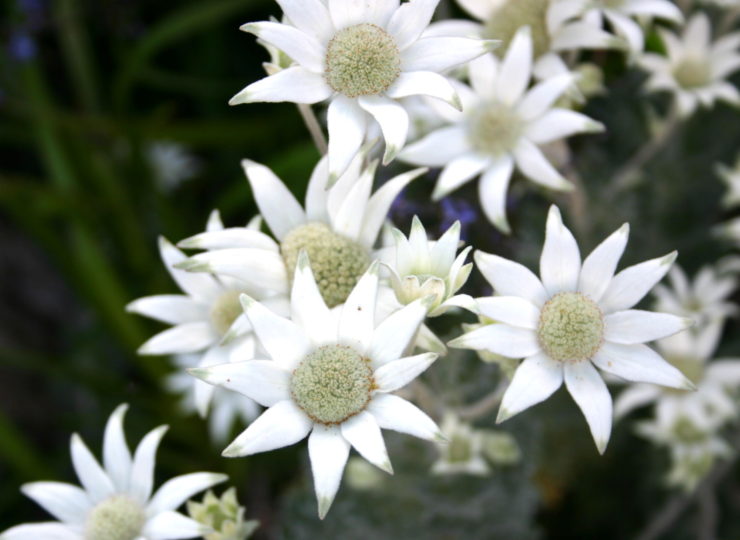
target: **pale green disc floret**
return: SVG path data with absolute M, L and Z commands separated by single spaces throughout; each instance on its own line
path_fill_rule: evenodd
M 699 88 L 708 85 L 711 81 L 711 67 L 707 59 L 701 58 L 687 57 L 677 64 L 673 70 L 673 74 L 677 82 L 684 88 Z
M 508 105 L 498 102 L 491 102 L 483 104 L 471 114 L 469 121 L 468 136 L 471 144 L 475 150 L 486 155 L 499 156 L 512 152 L 520 139 L 524 132 L 524 125 L 518 113 Z
M 371 399 L 371 393 L 376 388 L 370 361 L 351 347 L 343 345 L 326 345 L 318 348 L 304 358 L 292 374 L 290 385 L 291 396 L 296 404 L 315 422 L 326 425 L 340 424 L 364 410 Z
M 380 27 L 373 24 L 363 23 L 340 30 L 328 44 L 325 62 L 325 78 L 330 87 L 337 92 L 351 98 L 362 96 L 378 95 L 386 91 L 396 80 L 401 72 L 401 58 L 399 49 L 393 37 Z
M 293 275 L 301 251 L 305 250 L 309 258 L 312 271 L 324 300 L 330 308 L 344 303 L 359 279 L 369 267 L 371 260 L 367 249 L 356 241 L 336 233 L 326 224 L 317 222 L 299 226 L 288 233 L 281 243 L 281 252 L 289 277 Z
M 550 6 L 550 0 L 507 0 L 502 6 L 493 13 L 490 19 L 486 22 L 483 37 L 487 39 L 497 39 L 502 41 L 502 45 L 494 53 L 501 55 L 505 54 L 517 31 L 524 26 L 530 27 L 535 59 L 549 51 L 551 39 L 546 22 L 547 12 Z
M 561 362 L 574 363 L 589 359 L 598 351 L 603 341 L 604 331 L 604 324 L 602 312 L 596 304 L 588 297 L 580 293 L 564 292 L 554 296 L 542 307 L 537 333 L 538 340 L 545 353 L 551 358 Z
M 126 495 L 115 495 L 104 500 L 92 509 L 87 519 L 84 536 L 85 540 L 133 540 L 140 536 L 142 528 L 146 520 L 145 512 L 141 505 Z

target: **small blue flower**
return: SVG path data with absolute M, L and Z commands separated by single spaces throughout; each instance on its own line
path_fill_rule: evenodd
M 464 241 L 467 237 L 467 231 L 470 225 L 478 220 L 478 214 L 474 206 L 464 199 L 448 197 L 441 201 L 442 215 L 442 221 L 440 225 L 440 231 L 445 231 L 457 221 L 460 221 L 461 227 L 461 237 Z

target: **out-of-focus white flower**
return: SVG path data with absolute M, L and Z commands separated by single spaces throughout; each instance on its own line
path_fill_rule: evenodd
M 416 95 L 424 95 L 440 99 L 459 107 L 459 100 L 449 80 L 441 72 L 482 55 L 494 46 L 493 42 L 472 38 L 448 37 L 422 37 L 440 0 L 412 0 L 401 5 L 398 0 L 382 0 L 370 2 L 363 0 L 305 0 L 299 1 L 277 0 L 291 25 L 274 22 L 246 23 L 241 29 L 280 49 L 296 64 L 248 86 L 231 99 L 230 104 L 262 102 L 289 102 L 312 104 L 330 100 L 328 115 L 329 145 L 329 174 L 333 181 L 344 172 L 366 139 L 369 125 L 374 121 L 380 126 L 386 145 L 384 163 L 391 162 L 405 144 L 409 121 L 408 116 L 398 99 Z
M 359 153 L 343 176 L 329 189 L 328 160 L 324 157 L 313 170 L 306 196 L 305 210 L 279 178 L 265 166 L 246 160 L 242 164 L 261 214 L 277 240 L 266 243 L 251 231 L 239 228 L 208 232 L 179 242 L 181 247 L 209 250 L 191 258 L 178 266 L 192 272 L 208 272 L 244 280 L 257 278 L 264 289 L 273 290 L 287 298 L 299 254 L 303 250 L 307 251 L 323 298 L 331 308 L 342 304 L 375 257 L 373 250 L 393 200 L 413 180 L 423 174 L 424 168 L 405 173 L 390 180 L 373 194 L 372 189 L 377 163 L 363 168 L 365 153 Z
M 212 491 L 208 491 L 201 502 L 196 502 L 191 500 L 187 502 L 187 510 L 192 519 L 212 529 L 211 533 L 205 535 L 203 540 L 245 540 L 250 537 L 259 526 L 259 522 L 255 520 L 245 521 L 244 516 L 246 510 L 237 500 L 235 487 L 231 487 L 223 493 L 221 497 L 216 497 Z
M 505 211 L 508 187 L 515 167 L 531 180 L 547 188 L 558 190 L 569 190 L 573 187 L 548 161 L 538 147 L 576 134 L 603 131 L 603 125 L 578 112 L 553 107 L 554 103 L 568 88 L 572 81 L 568 74 L 543 81 L 527 92 L 531 78 L 532 56 L 532 41 L 527 27 L 517 33 L 502 62 L 489 54 L 470 63 L 469 70 L 472 88 L 458 83 L 458 91 L 464 103 L 464 113 L 440 106 L 437 111 L 446 118 L 449 124 L 406 148 L 399 156 L 404 161 L 443 168 L 432 198 L 440 199 L 480 174 L 479 197 L 488 219 L 499 229 L 506 232 L 510 230 Z
M 644 36 L 642 27 L 632 19 L 636 17 L 645 17 L 665 20 L 678 24 L 682 23 L 684 19 L 680 10 L 671 0 L 593 0 L 590 7 L 583 17 L 588 20 L 594 20 L 600 23 L 607 21 L 618 35 L 625 39 L 628 44 L 631 54 L 642 52 L 644 48 Z
M 380 428 L 392 429 L 432 440 L 440 438 L 439 429 L 427 415 L 410 403 L 390 393 L 405 386 L 431 365 L 438 356 L 433 353 L 404 356 L 427 312 L 424 301 L 415 301 L 376 324 L 376 305 L 378 289 L 378 264 L 374 262 L 352 290 L 337 319 L 324 301 L 314 278 L 306 251 L 301 251 L 295 273 L 291 298 L 291 320 L 281 317 L 246 295 L 242 296 L 243 307 L 261 343 L 272 360 L 254 360 L 191 370 L 192 374 L 210 383 L 244 394 L 269 408 L 222 452 L 225 457 L 246 456 L 294 444 L 309 435 L 308 445 L 320 518 L 326 515 L 338 490 L 351 445 L 370 462 L 389 473 L 392 469 Z
M 153 169 L 156 181 L 161 189 L 165 191 L 171 191 L 176 188 L 183 182 L 190 179 L 199 173 L 201 166 L 199 160 L 189 153 L 185 147 L 179 144 L 171 142 L 157 141 L 147 147 L 146 154 Z
M 164 264 L 174 280 L 186 294 L 182 295 L 158 295 L 141 298 L 130 303 L 127 310 L 174 326 L 155 335 L 140 347 L 139 355 L 175 355 L 196 353 L 200 355 L 196 364 L 204 366 L 253 358 L 256 344 L 250 328 L 240 332 L 239 337 L 224 345 L 223 340 L 232 327 L 245 328 L 246 320 L 239 302 L 239 294 L 247 293 L 261 299 L 273 309 L 280 312 L 287 312 L 287 299 L 274 296 L 266 282 L 261 281 L 262 273 L 257 270 L 249 275 L 236 276 L 190 273 L 175 267 L 187 259 L 186 255 L 162 237 L 159 246 Z M 213 387 L 198 381 L 194 381 L 195 404 L 202 417 L 206 416 L 213 392 Z M 254 222 L 243 231 L 255 245 L 268 249 L 277 245 L 270 237 L 258 231 L 258 220 Z M 228 234 L 233 229 L 224 229 L 218 212 L 214 211 L 208 219 L 207 234 L 217 233 Z
M 152 495 L 156 450 L 168 426 L 159 426 L 144 437 L 132 457 L 126 443 L 122 423 L 128 406 L 122 404 L 112 414 L 105 429 L 102 467 L 79 436 L 74 434 L 71 440 L 71 453 L 73 465 L 82 487 L 60 482 L 36 482 L 23 485 L 21 491 L 55 517 L 58 522 L 19 525 L 0 534 L 1 540 L 157 540 L 200 537 L 213 531 L 208 527 L 179 513 L 175 510 L 193 495 L 226 480 L 226 475 L 202 472 L 183 475 L 171 479 Z
M 351 457 L 347 463 L 345 471 L 345 476 L 347 484 L 353 489 L 360 491 L 372 491 L 381 487 L 386 483 L 387 477 L 376 467 L 367 461 L 359 457 Z
M 608 389 L 596 368 L 625 379 L 684 389 L 694 388 L 691 382 L 644 343 L 677 333 L 689 326 L 692 321 L 673 315 L 632 309 L 668 271 L 676 256 L 676 252 L 627 268 L 614 276 L 615 269 L 627 243 L 628 226 L 624 225 L 598 246 L 582 263 L 579 248 L 572 234 L 563 223 L 559 210 L 554 205 L 548 214 L 545 243 L 540 262 L 540 279 L 524 266 L 491 254 L 475 252 L 477 266 L 499 295 L 477 299 L 480 313 L 499 324 L 491 324 L 453 340 L 449 346 L 479 350 L 483 349 L 512 358 L 524 358 L 503 397 L 497 420 L 501 422 L 548 398 L 564 383 L 586 418 L 598 450 L 603 453 L 610 437 L 612 422 L 612 402 Z
M 719 163 L 716 168 L 717 174 L 726 186 L 727 190 L 723 199 L 722 202 L 724 206 L 730 208 L 740 205 L 740 157 L 739 155 L 733 168 Z
M 465 264 L 465 259 L 472 248 L 468 247 L 456 256 L 460 238 L 460 222 L 453 224 L 437 242 L 429 241 L 423 225 L 416 215 L 412 222 L 411 232 L 408 239 L 400 230 L 394 228 L 395 250 L 395 257 L 386 265 L 390 272 L 390 280 L 397 299 L 403 305 L 432 295 L 433 299 L 429 307 L 429 316 L 433 317 L 441 314 L 451 307 L 456 307 L 463 303 L 472 303 L 472 299 L 465 295 L 454 295 L 466 282 L 473 267 L 472 263 Z
M 457 416 L 451 413 L 447 413 L 442 420 L 441 431 L 447 441 L 439 444 L 439 458 L 433 465 L 431 471 L 436 474 L 468 474 L 482 476 L 489 474 L 491 469 L 483 456 L 483 434 L 473 428 L 470 424 L 461 422 Z
M 515 438 L 507 432 L 485 429 L 480 431 L 483 442 L 483 453 L 494 466 L 510 466 L 519 463 L 521 459 L 521 450 Z
M 209 385 L 212 395 L 207 413 L 209 433 L 211 440 L 218 445 L 225 444 L 230 436 L 235 425 L 242 426 L 247 425 L 259 415 L 260 409 L 258 404 L 245 396 L 230 392 L 219 387 Z M 183 413 L 188 414 L 199 411 L 196 405 L 197 390 L 203 382 L 193 378 L 184 370 L 198 366 L 199 355 L 179 355 L 173 358 L 173 363 L 179 370 L 166 378 L 165 385 L 170 392 L 182 395 L 181 406 Z
M 736 314 L 738 309 L 736 305 L 729 299 L 737 288 L 737 280 L 736 276 L 709 265 L 700 269 L 693 281 L 689 281 L 684 271 L 678 265 L 674 265 L 669 273 L 669 280 L 672 287 L 662 284 L 657 285 L 653 292 L 656 299 L 656 310 L 694 319 L 695 324 L 689 331 L 700 332 L 714 322 L 722 323 L 726 317 Z
M 740 0 L 701 0 L 703 3 L 712 4 L 720 7 L 729 9 L 732 8 L 740 8 Z
M 645 86 L 650 91 L 666 91 L 673 94 L 678 113 L 683 117 L 689 116 L 700 106 L 711 107 L 717 99 L 736 105 L 740 103 L 740 95 L 736 87 L 724 79 L 740 68 L 740 33 L 730 33 L 711 43 L 711 24 L 707 15 L 700 11 L 689 19 L 681 38 L 664 28 L 659 31 L 666 49 L 667 57 L 652 53 L 642 54 L 637 63 L 651 74 Z

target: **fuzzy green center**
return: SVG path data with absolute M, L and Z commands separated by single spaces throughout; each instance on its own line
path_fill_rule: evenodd
M 465 463 L 471 460 L 473 456 L 471 437 L 463 434 L 456 434 L 451 437 L 447 449 L 448 461 L 452 463 Z
M 710 63 L 705 59 L 688 57 L 681 61 L 674 69 L 673 73 L 676 80 L 683 88 L 696 88 L 705 86 L 711 82 L 711 74 Z
M 332 89 L 351 98 L 382 94 L 396 81 L 401 71 L 401 59 L 400 52 L 393 38 L 383 29 L 375 25 L 366 23 L 349 27 L 339 31 L 328 44 L 325 63 L 325 78 Z
M 324 300 L 329 307 L 334 307 L 345 302 L 349 294 L 369 266 L 371 261 L 367 250 L 357 242 L 336 233 L 325 223 L 310 223 L 298 227 L 290 232 L 281 242 L 281 252 L 289 274 L 292 278 L 301 250 L 306 250 L 316 282 Z
M 666 355 L 666 360 L 684 374 L 689 380 L 695 384 L 700 383 L 704 376 L 705 366 L 704 362 L 696 357 L 686 356 Z M 678 392 L 684 393 L 682 390 Z
M 550 358 L 563 362 L 578 362 L 591 358 L 598 350 L 603 340 L 604 326 L 602 313 L 598 306 L 589 298 L 579 293 L 559 293 L 551 298 L 542 308 L 537 333 L 540 344 Z
M 486 22 L 484 30 L 484 38 L 501 40 L 502 44 L 495 52 L 499 55 L 504 55 L 517 31 L 524 26 L 530 26 L 535 59 L 549 51 L 551 41 L 547 26 L 546 18 L 550 0 L 509 0 L 495 11 L 490 20 Z
M 84 540 L 133 540 L 141 535 L 141 531 L 146 519 L 144 510 L 140 504 L 125 495 L 115 495 L 99 503 L 90 513 L 87 519 L 84 536 Z
M 327 425 L 339 424 L 363 411 L 370 401 L 371 393 L 375 386 L 372 368 L 369 360 L 350 347 L 341 345 L 330 345 L 320 347 L 304 358 L 292 375 L 290 389 L 294 402 L 315 422 Z
M 498 156 L 511 152 L 519 141 L 524 131 L 524 126 L 517 112 L 503 103 L 495 102 L 482 105 L 471 117 L 469 125 L 469 134 L 470 142 L 477 151 L 489 155 Z
M 212 306 L 210 312 L 211 322 L 216 331 L 223 336 L 227 333 L 233 323 L 243 311 L 239 298 L 243 291 L 237 290 L 229 290 L 220 295 Z

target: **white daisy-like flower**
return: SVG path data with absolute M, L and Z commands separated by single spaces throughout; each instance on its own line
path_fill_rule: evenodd
M 456 256 L 460 240 L 460 222 L 456 222 L 446 231 L 438 241 L 432 242 L 427 239 L 427 234 L 421 221 L 415 216 L 412 222 L 411 232 L 408 239 L 398 228 L 393 230 L 395 245 L 395 257 L 391 257 L 386 266 L 390 273 L 390 281 L 397 299 L 404 306 L 416 300 L 430 296 L 434 299 L 429 308 L 429 316 L 433 317 L 441 314 L 451 307 L 456 307 L 473 301 L 466 295 L 456 295 L 457 291 L 465 284 L 473 267 L 472 263 L 465 264 L 465 260 L 472 247 L 468 247 Z
M 716 172 L 726 187 L 726 192 L 722 202 L 724 206 L 730 208 L 740 206 L 740 157 L 739 155 L 733 168 L 723 164 L 718 164 L 716 168 Z
M 432 352 L 406 357 L 406 352 L 426 314 L 425 301 L 417 301 L 392 314 L 376 326 L 376 298 L 378 290 L 378 263 L 374 263 L 353 289 L 337 318 L 324 302 L 312 273 L 306 253 L 302 251 L 296 269 L 291 297 L 291 320 L 281 317 L 247 296 L 241 296 L 245 312 L 271 360 L 256 360 L 192 370 L 192 374 L 212 384 L 220 385 L 256 400 L 268 409 L 228 446 L 222 454 L 227 457 L 246 456 L 294 444 L 309 435 L 308 446 L 318 504 L 319 516 L 323 519 L 333 502 L 352 445 L 368 461 L 390 473 L 392 469 L 380 428 L 391 429 L 431 440 L 441 438 L 438 427 L 427 415 L 410 403 L 390 393 L 405 386 L 431 365 L 438 356 Z
M 693 319 L 695 324 L 691 331 L 703 331 L 706 326 L 716 321 L 723 321 L 726 317 L 735 315 L 739 309 L 730 298 L 737 288 L 738 283 L 736 276 L 732 273 L 725 272 L 718 266 L 707 265 L 700 269 L 692 282 L 678 264 L 671 268 L 669 275 L 670 287 L 661 283 L 655 287 L 653 293 L 657 301 L 655 307 L 657 311 L 666 312 Z
M 440 199 L 480 174 L 479 199 L 488 219 L 499 229 L 506 232 L 510 230 L 505 211 L 507 189 L 515 168 L 532 181 L 547 188 L 558 190 L 569 190 L 573 187 L 548 161 L 539 147 L 576 134 L 603 131 L 603 125 L 578 112 L 554 107 L 554 103 L 570 86 L 572 79 L 568 74 L 543 81 L 528 91 L 532 65 L 532 42 L 529 29 L 525 27 L 518 31 L 502 62 L 490 54 L 470 62 L 469 71 L 472 88 L 459 83 L 458 90 L 464 104 L 464 112 L 458 112 L 447 107 L 437 109 L 448 121 L 449 125 L 408 146 L 399 156 L 404 161 L 443 168 L 433 195 L 434 200 Z
M 559 210 L 553 205 L 548 215 L 545 242 L 540 263 L 540 280 L 524 266 L 491 254 L 476 252 L 475 257 L 478 267 L 499 296 L 478 298 L 479 309 L 485 316 L 500 323 L 488 325 L 455 339 L 448 345 L 478 350 L 482 349 L 512 358 L 524 358 L 503 397 L 497 421 L 501 422 L 546 399 L 564 383 L 585 416 L 599 452 L 603 453 L 610 437 L 612 422 L 612 401 L 605 383 L 596 368 L 630 381 L 645 382 L 683 389 L 694 388 L 691 382 L 644 343 L 674 334 L 688 327 L 692 321 L 673 315 L 632 309 L 666 273 L 676 257 L 674 253 L 630 267 L 613 275 L 629 238 L 626 224 L 601 243 L 582 263 L 579 248 L 572 234 L 563 224 Z
M 74 434 L 71 440 L 71 453 L 73 465 L 82 487 L 60 482 L 35 482 L 23 485 L 21 491 L 60 521 L 19 525 L 0 534 L 1 540 L 159 540 L 192 538 L 206 535 L 211 529 L 175 511 L 191 496 L 226 480 L 226 475 L 202 472 L 183 475 L 169 480 L 153 494 L 155 458 L 158 445 L 168 426 L 161 426 L 153 430 L 143 438 L 132 457 L 126 443 L 122 423 L 128 405 L 121 405 L 112 414 L 106 425 L 103 447 L 103 467 L 96 459 L 79 436 Z
M 632 18 L 637 17 L 647 17 L 653 19 L 660 19 L 678 24 L 682 23 L 684 19 L 681 11 L 671 0 L 593 0 L 590 8 L 584 13 L 584 18 L 588 20 L 595 19 L 600 25 L 605 21 L 609 23 L 615 32 L 627 42 L 630 51 L 633 55 L 643 51 L 645 38 L 642 27 Z
M 244 396 L 220 388 L 208 385 L 212 394 L 207 413 L 209 436 L 214 443 L 220 445 L 226 443 L 235 425 L 246 426 L 260 414 L 261 409 L 256 402 Z M 198 396 L 202 393 L 199 389 L 203 382 L 194 378 L 187 373 L 186 369 L 197 366 L 201 357 L 197 355 L 179 355 L 173 358 L 173 364 L 179 369 L 165 379 L 165 386 L 167 390 L 173 393 L 182 395 L 180 406 L 183 414 L 200 413 L 196 404 Z
M 258 235 L 246 229 L 231 229 L 207 232 L 180 242 L 179 247 L 210 250 L 194 256 L 178 266 L 192 272 L 207 272 L 243 280 L 261 279 L 262 287 L 275 291 L 286 299 L 290 289 L 290 283 L 301 249 L 308 253 L 323 298 L 331 308 L 341 305 L 376 256 L 373 250 L 392 202 L 403 188 L 426 171 L 421 169 L 402 174 L 390 180 L 372 194 L 376 164 L 363 168 L 364 153 L 359 153 L 345 173 L 329 190 L 328 160 L 324 158 L 318 163 L 311 176 L 306 196 L 305 210 L 279 178 L 265 166 L 246 160 L 242 164 L 261 214 L 278 242 L 262 234 Z M 246 320 L 238 320 L 234 333 L 250 327 Z
M 291 25 L 272 22 L 250 23 L 240 27 L 281 50 L 294 60 L 295 65 L 248 86 L 231 99 L 230 104 L 286 101 L 310 105 L 331 99 L 328 114 L 330 178 L 335 179 L 344 172 L 363 143 L 373 119 L 379 125 L 386 143 L 384 163 L 390 162 L 405 144 L 409 123 L 408 114 L 396 100 L 415 95 L 424 95 L 440 99 L 459 107 L 459 100 L 449 80 L 439 73 L 479 56 L 492 49 L 493 44 L 484 40 L 455 37 L 422 37 L 440 0 L 412 0 L 401 5 L 400 0 L 277 0 Z
M 158 295 L 141 298 L 130 303 L 126 310 L 172 325 L 172 327 L 154 336 L 141 346 L 138 352 L 143 355 L 175 355 L 199 353 L 200 357 L 197 363 L 190 366 L 219 364 L 225 362 L 254 358 L 255 341 L 253 336 L 248 330 L 240 332 L 239 338 L 223 344 L 223 338 L 235 324 L 243 329 L 245 320 L 239 301 L 239 294 L 246 293 L 259 298 L 279 312 L 287 312 L 287 299 L 278 297 L 271 297 L 270 283 L 259 269 L 235 278 L 227 275 L 194 274 L 175 267 L 188 257 L 165 239 L 160 237 L 160 251 L 164 264 L 172 277 L 186 295 Z M 195 404 L 201 416 L 206 417 L 213 392 L 213 387 L 194 380 Z M 260 220 L 255 220 L 242 232 L 265 250 L 277 245 L 270 237 L 258 231 Z M 211 233 L 218 231 L 228 234 L 231 229 L 224 229 L 218 212 L 214 211 L 208 221 L 207 230 Z
M 438 444 L 440 457 L 433 465 L 431 470 L 435 474 L 445 475 L 450 474 L 467 474 L 479 476 L 486 476 L 492 471 L 483 455 L 484 440 L 483 432 L 476 430 L 468 423 L 463 423 L 455 414 L 449 413 L 444 416 L 441 425 L 441 430 L 448 442 Z
M 665 91 L 673 93 L 678 113 L 684 117 L 691 115 L 699 106 L 710 107 L 719 99 L 735 105 L 740 104 L 740 95 L 736 87 L 724 79 L 740 68 L 740 32 L 726 34 L 713 43 L 711 39 L 711 24 L 707 15 L 699 11 L 689 19 L 681 38 L 664 28 L 659 30 L 663 42 L 666 48 L 667 57 L 652 53 L 646 53 L 638 59 L 637 63 L 651 74 L 645 86 L 650 91 Z

